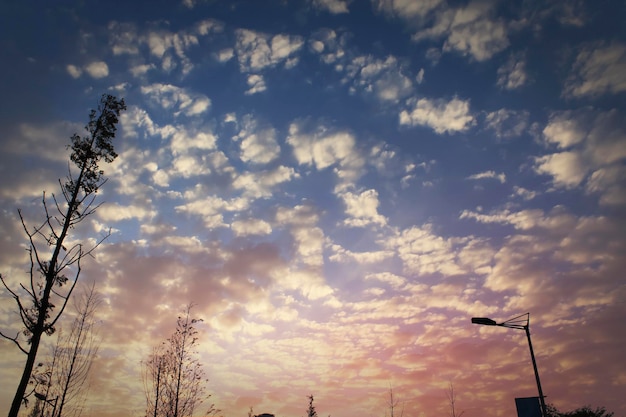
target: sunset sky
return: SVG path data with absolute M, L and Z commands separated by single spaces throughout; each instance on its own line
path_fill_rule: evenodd
M 224 417 L 246 417 L 249 408 L 281 417 L 304 417 L 311 393 L 320 417 L 385 417 L 390 387 L 407 417 L 449 416 L 448 386 L 454 385 L 457 412 L 466 417 L 515 417 L 515 398 L 538 395 L 524 331 L 470 324 L 474 315 L 502 321 L 527 312 L 546 401 L 565 411 L 587 405 L 604 407 L 626 417 L 626 81 L 626 2 L 615 0 L 477 0 L 176 0 L 98 1 L 3 1 L 0 11 L 0 272 L 13 285 L 28 279 L 26 240 L 16 212 L 20 207 L 32 224 L 42 221 L 41 193 L 59 193 L 57 179 L 66 175 L 69 137 L 82 129 L 103 92 L 125 98 L 127 105 L 114 142 L 119 158 L 101 166 L 109 179 L 98 194 L 99 210 L 71 234 L 71 242 L 97 240 L 111 227 L 112 234 L 84 264 L 80 281 L 94 283 L 105 301 L 99 311 L 101 344 L 83 417 L 142 416 L 145 406 L 140 366 L 153 347 L 173 333 L 177 316 L 189 302 L 199 322 L 200 351 L 213 401 Z M 0 416 L 7 412 L 26 358 L 10 341 L 0 340 Z M 5 291 L 0 294 L 0 330 L 15 335 L 19 327 L 14 303 Z M 38 359 L 43 361 L 54 338 L 46 338 Z

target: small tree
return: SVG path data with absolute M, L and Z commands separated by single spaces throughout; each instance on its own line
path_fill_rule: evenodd
M 554 405 L 550 404 L 547 407 L 548 417 L 614 417 L 614 412 L 608 412 L 605 407 L 598 407 L 593 409 L 589 406 L 584 406 L 574 410 L 567 412 L 560 412 Z
M 450 406 L 450 417 L 461 417 L 464 413 L 464 411 L 461 411 L 461 412 L 457 414 L 456 407 L 456 395 L 453 384 L 449 383 L 447 394 L 447 396 Z
M 202 320 L 190 318 L 191 304 L 186 309 L 184 316 L 178 316 L 175 333 L 161 345 L 153 350 L 144 366 L 144 382 L 146 397 L 146 416 L 159 417 L 191 417 L 198 406 L 211 396 L 206 394 L 204 372 L 201 364 L 197 358 L 197 332 L 194 325 Z M 211 415 L 218 412 L 212 403 L 203 415 Z
M 389 392 L 389 399 L 387 403 L 387 404 L 389 411 L 389 417 L 394 417 L 396 412 L 396 410 L 400 402 L 400 400 L 394 397 L 393 389 L 390 385 Z M 400 411 L 400 417 L 404 416 L 403 415 L 404 409 L 404 405 L 403 405 Z
M 22 226 L 29 242 L 30 268 L 30 281 L 28 285 L 21 284 L 19 289 L 11 288 L 0 273 L 0 279 L 5 289 L 15 301 L 24 329 L 22 333 L 26 336 L 27 348 L 19 341 L 19 333 L 12 337 L 0 331 L 1 336 L 13 342 L 28 357 L 10 409 L 9 417 L 17 417 L 31 376 L 42 336 L 54 333 L 56 324 L 63 312 L 81 272 L 81 260 L 92 253 L 102 240 L 91 248 L 84 248 L 80 242 L 66 249 L 65 241 L 70 231 L 96 210 L 99 205 L 94 205 L 95 195 L 105 180 L 98 164 L 103 160 L 109 164 L 117 157 L 112 142 L 116 132 L 119 114 L 126 109 L 124 101 L 110 95 L 103 95 L 97 109 L 90 112 L 89 121 L 85 128 L 89 135 L 81 136 L 75 133 L 71 138 L 71 151 L 70 159 L 78 171 L 73 173 L 71 167 L 65 182 L 59 181 L 64 202 L 59 201 L 53 193 L 51 201 L 43 193 L 44 222 L 33 227 L 28 226 L 22 212 L 18 210 Z M 71 274 L 74 278 L 69 278 L 66 274 Z
M 307 411 L 307 417 L 317 417 L 317 413 L 315 408 L 313 404 L 314 400 L 314 398 L 312 394 L 307 397 L 308 399 L 309 397 L 309 405 Z

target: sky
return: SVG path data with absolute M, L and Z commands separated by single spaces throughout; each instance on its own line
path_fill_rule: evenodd
M 600 406 L 625 417 L 626 271 L 626 6 L 623 1 L 542 0 L 324 0 L 40 1 L 0 2 L 0 184 L 0 273 L 14 286 L 28 279 L 28 261 L 17 209 L 22 209 L 30 225 L 42 220 L 42 192 L 59 194 L 57 179 L 67 174 L 69 136 L 80 133 L 102 94 L 112 94 L 127 101 L 114 144 L 119 158 L 101 166 L 108 180 L 98 193 L 99 209 L 71 234 L 69 242 L 94 243 L 110 229 L 112 235 L 82 264 L 81 283 L 94 283 L 104 300 L 99 312 L 100 353 L 94 365 L 83 417 L 141 416 L 146 408 L 140 367 L 153 348 L 174 331 L 177 315 L 191 302 L 199 331 L 199 354 L 209 381 L 206 388 L 224 417 L 246 416 L 249 408 L 283 417 L 304 416 L 311 393 L 319 415 L 338 417 L 387 416 L 390 389 L 406 417 L 449 416 L 448 387 L 454 386 L 456 411 L 466 417 L 515 416 L 515 398 L 538 395 L 526 337 L 521 330 L 473 325 L 470 317 L 483 316 L 501 321 L 529 312 L 532 340 L 546 400 L 564 411 L 587 405 Z M 7 413 L 25 358 L 10 341 L 0 341 L 0 414 Z M 19 325 L 13 301 L 4 290 L 0 295 L 0 329 L 11 334 Z M 53 337 L 39 350 L 43 361 Z

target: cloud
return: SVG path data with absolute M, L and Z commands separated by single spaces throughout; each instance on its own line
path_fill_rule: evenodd
M 328 257 L 330 261 L 337 262 L 354 262 L 360 264 L 374 264 L 381 262 L 394 256 L 394 252 L 390 251 L 380 251 L 354 252 L 336 244 L 332 244 L 331 248 L 334 253 Z M 384 273 L 380 275 L 387 276 Z
M 77 79 L 78 78 L 82 75 L 82 69 L 74 65 L 73 65 L 70 64 L 66 66 L 66 69 L 68 73 L 73 78 Z
M 436 13 L 434 23 L 431 27 L 420 30 L 413 35 L 412 39 L 417 42 L 427 39 L 445 38 L 443 51 L 456 51 L 465 56 L 469 56 L 478 61 L 484 61 L 508 47 L 509 43 L 507 26 L 502 18 L 494 18 L 494 8 L 493 3 L 477 1 L 473 1 L 464 7 L 444 9 Z
M 352 185 L 361 174 L 364 161 L 356 148 L 356 140 L 351 133 L 343 131 L 332 131 L 323 126 L 318 126 L 314 131 L 309 131 L 306 123 L 299 121 L 292 123 L 289 128 L 289 133 L 286 142 L 293 147 L 294 156 L 300 165 L 314 165 L 319 171 L 335 165 L 334 171 L 338 178 L 337 191 Z
M 400 231 L 396 231 L 394 235 L 384 240 L 381 239 L 380 244 L 389 249 L 394 250 L 403 263 L 403 269 L 406 274 L 418 274 L 423 276 L 437 274 L 444 276 L 454 276 L 468 271 L 486 273 L 485 267 L 491 262 L 489 257 L 472 256 L 470 255 L 481 247 L 477 242 L 472 243 L 471 238 L 446 238 L 436 235 L 433 231 L 432 225 L 427 224 L 420 227 L 414 226 Z M 461 260 L 460 254 L 465 250 L 466 256 Z
M 235 189 L 242 190 L 246 197 L 255 198 L 268 198 L 272 196 L 274 188 L 278 185 L 299 177 L 293 168 L 282 165 L 270 170 L 240 173 L 236 176 L 232 184 Z
M 247 219 L 243 220 L 236 220 L 231 223 L 231 229 L 236 236 L 263 235 L 267 235 L 271 233 L 272 229 L 271 225 L 267 222 L 261 219 Z
M 472 180 L 489 179 L 497 179 L 500 183 L 504 184 L 506 181 L 506 177 L 504 173 L 499 173 L 499 174 L 494 171 L 486 171 L 480 173 L 474 174 L 467 177 L 466 179 Z
M 497 85 L 502 88 L 508 90 L 518 89 L 529 82 L 529 78 L 526 69 L 526 59 L 524 54 L 512 54 L 504 65 L 501 66 L 497 71 L 498 78 L 497 79 Z
M 348 5 L 351 0 L 312 0 L 313 6 L 318 9 L 327 11 L 333 14 L 337 14 L 348 13 Z
M 339 194 L 343 200 L 346 207 L 346 213 L 349 217 L 343 221 L 344 224 L 351 227 L 363 227 L 371 224 L 381 226 L 387 225 L 387 219 L 378 213 L 379 200 L 378 199 L 378 191 L 371 189 L 358 193 L 346 192 Z
M 250 95 L 262 92 L 267 89 L 263 75 L 254 74 L 250 74 L 252 75 L 248 75 L 247 80 L 248 86 L 250 87 L 245 93 L 246 95 Z
M 551 144 L 556 144 L 559 149 L 564 149 L 569 148 L 582 142 L 587 135 L 586 129 L 581 124 L 571 111 L 563 112 L 553 113 L 550 117 L 549 122 L 543 130 L 543 135 L 546 141 Z
M 437 133 L 441 134 L 446 132 L 450 133 L 466 131 L 474 122 L 474 117 L 470 114 L 469 107 L 469 101 L 454 98 L 448 102 L 441 100 L 432 100 L 423 98 L 421 99 L 409 99 L 407 102 L 410 110 L 403 110 L 400 114 L 400 124 L 412 126 L 419 125 L 427 126 L 431 128 Z
M 243 73 L 257 72 L 269 67 L 275 66 L 285 62 L 301 49 L 304 42 L 302 37 L 279 34 L 272 36 L 246 29 L 236 29 L 236 41 L 235 52 L 238 58 L 240 69 Z
M 107 64 L 103 61 L 95 61 L 88 64 L 81 68 L 74 65 L 70 64 L 66 66 L 66 70 L 71 77 L 75 79 L 79 78 L 84 72 L 88 74 L 91 77 L 95 79 L 106 78 L 109 74 L 109 69 Z
M 410 78 L 406 75 L 406 71 L 394 56 L 390 55 L 384 60 L 378 59 L 371 56 L 360 56 L 353 59 L 345 65 L 345 70 L 347 74 L 346 80 L 352 80 L 354 86 L 353 91 L 360 91 L 373 94 L 381 101 L 394 103 L 410 95 L 413 91 L 413 84 Z
M 534 162 L 534 168 L 537 173 L 550 175 L 556 187 L 572 188 L 581 184 L 592 172 L 614 166 L 626 157 L 626 129 L 620 112 L 615 109 L 608 111 L 598 111 L 592 108 L 584 108 L 573 111 L 554 112 L 550 116 L 549 121 L 543 131 L 543 137 L 547 146 L 556 146 L 561 152 L 535 157 Z M 614 189 L 604 182 L 599 182 L 608 188 Z M 597 192 L 601 191 L 597 188 L 592 187 Z
M 588 96 L 596 96 L 607 93 L 614 94 L 626 91 L 626 44 L 616 42 L 608 45 L 600 43 L 592 44 L 582 47 L 573 65 L 571 73 L 564 85 L 563 94 L 567 96 L 579 97 Z
M 176 32 L 169 31 L 169 27 L 158 27 L 162 25 L 165 26 L 165 22 L 152 24 L 149 29 L 141 30 L 131 23 L 112 21 L 108 26 L 109 45 L 114 55 L 139 55 L 146 47 L 149 53 L 146 60 L 157 59 L 163 71 L 168 72 L 178 68 L 183 75 L 187 75 L 195 66 L 187 56 L 187 52 L 191 47 L 199 44 L 202 37 L 222 32 L 224 28 L 223 23 L 212 19 L 205 19 L 198 22 L 190 28 Z M 137 65 L 150 65 L 150 62 Z
M 240 159 L 245 162 L 249 162 L 257 164 L 265 164 L 274 160 L 279 156 L 280 150 L 276 136 L 276 131 L 273 127 L 265 125 L 252 117 L 251 115 L 245 115 L 242 119 L 242 127 L 235 139 L 240 141 Z
M 584 180 L 587 170 L 581 155 L 577 152 L 568 151 L 569 152 L 556 153 L 535 158 L 535 171 L 540 174 L 546 174 L 551 176 L 555 185 L 561 187 L 570 188 L 578 186 Z
M 91 63 L 84 67 L 85 72 L 89 74 L 93 78 L 97 79 L 107 77 L 109 74 L 109 69 L 107 64 L 103 61 L 96 61 Z
M 106 204 L 98 209 L 97 214 L 100 219 L 105 222 L 117 222 L 131 219 L 144 220 L 152 218 L 158 213 L 154 210 L 150 210 L 139 205 L 122 206 L 118 204 Z
M 384 12 L 392 16 L 402 18 L 406 20 L 410 20 L 419 17 L 424 17 L 437 8 L 445 3 L 444 0 L 427 0 L 423 1 L 403 0 L 372 0 L 372 4 L 380 11 Z
M 485 116 L 486 127 L 494 131 L 494 132 L 498 138 L 507 138 L 518 137 L 525 133 L 528 127 L 529 112 L 525 110 L 521 111 L 516 111 L 502 108 L 496 111 L 487 113 L 486 118 Z
M 208 111 L 211 105 L 211 100 L 203 94 L 192 92 L 189 90 L 169 84 L 156 83 L 141 87 L 141 92 L 153 100 L 166 110 L 176 110 L 172 113 L 176 118 L 181 114 L 188 116 L 198 116 Z

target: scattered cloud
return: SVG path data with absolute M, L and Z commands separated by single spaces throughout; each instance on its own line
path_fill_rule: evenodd
M 287 143 L 293 147 L 295 158 L 299 164 L 315 166 L 320 171 L 335 165 L 334 172 L 339 180 L 335 190 L 339 191 L 353 185 L 356 180 L 360 177 L 364 161 L 356 148 L 356 139 L 351 133 L 343 131 L 330 131 L 322 125 L 311 131 L 304 122 L 296 121 L 290 125 Z
M 424 40 L 444 38 L 443 51 L 455 51 L 465 56 L 469 56 L 478 61 L 485 61 L 509 46 L 508 29 L 503 19 L 494 17 L 494 6 L 491 2 L 472 1 L 464 7 L 443 9 L 436 13 L 432 26 L 417 31 L 413 36 L 414 41 L 419 42 Z
M 371 224 L 381 226 L 387 225 L 387 219 L 378 213 L 379 200 L 378 199 L 378 191 L 371 189 L 358 193 L 346 192 L 339 194 L 343 200 L 346 207 L 346 213 L 349 217 L 344 220 L 343 224 L 352 227 L 363 227 Z
M 242 161 L 258 164 L 266 164 L 276 159 L 280 152 L 280 147 L 278 143 L 276 130 L 270 126 L 265 126 L 250 115 L 245 115 L 242 119 L 242 127 L 235 139 L 240 140 L 240 157 Z
M 575 97 L 595 96 L 607 93 L 614 94 L 626 91 L 626 49 L 626 44 L 614 42 L 610 44 L 590 44 L 581 48 L 572 67 L 572 71 L 565 84 L 563 91 L 563 95 Z
M 193 93 L 185 89 L 169 84 L 163 84 L 157 83 L 141 87 L 141 92 L 157 103 L 165 110 L 175 110 L 173 114 L 176 117 L 182 114 L 189 116 L 198 116 L 208 111 L 212 101 L 205 95 L 197 93 Z
M 497 73 L 497 85 L 502 88 L 508 90 L 512 90 L 520 88 L 529 82 L 529 79 L 526 68 L 526 59 L 524 54 L 519 53 L 517 54 L 512 54 L 508 59 L 505 64 L 498 68 Z
M 496 111 L 487 113 L 485 119 L 486 127 L 492 130 L 498 138 L 508 138 L 519 137 L 527 131 L 529 127 L 529 112 L 525 110 L 521 111 L 517 111 L 503 108 Z
M 348 6 L 351 0 L 312 0 L 313 6 L 318 9 L 327 11 L 332 14 L 340 14 L 349 12 Z
M 303 39 L 298 36 L 292 36 L 284 34 L 279 34 L 272 36 L 266 34 L 245 29 L 237 29 L 236 34 L 237 39 L 236 41 L 235 52 L 237 56 L 241 71 L 245 73 L 257 72 L 269 67 L 275 66 L 281 63 L 286 63 L 289 58 L 293 58 L 296 53 L 300 50 L 304 43 Z
M 424 98 L 420 99 L 410 99 L 406 102 L 410 110 L 404 110 L 400 113 L 399 120 L 401 125 L 407 125 L 412 126 L 419 125 L 431 127 L 438 134 L 459 132 L 467 130 L 474 122 L 474 118 L 471 114 L 469 108 L 469 101 L 455 98 L 447 102 L 443 100 L 432 100 Z

